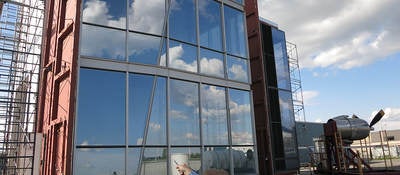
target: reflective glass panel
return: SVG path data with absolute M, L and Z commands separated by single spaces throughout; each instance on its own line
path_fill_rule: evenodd
M 250 94 L 248 91 L 237 90 L 233 89 L 229 89 L 229 106 L 231 122 L 231 126 L 232 144 L 235 145 L 253 145 L 253 133 L 251 113 Z
M 247 60 L 235 57 L 229 56 L 227 56 L 227 67 L 228 77 L 229 79 L 244 82 L 248 82 L 248 69 Z
M 162 77 L 158 77 L 157 79 L 156 86 L 154 94 L 154 98 L 151 113 L 148 129 L 146 144 L 149 145 L 166 145 L 166 100 L 167 102 L 166 95 L 166 79 Z
M 125 164 L 125 153 L 124 149 L 120 148 L 98 148 L 94 149 L 90 148 L 77 148 L 75 152 L 76 161 L 74 167 L 74 173 L 81 175 L 102 175 L 125 174 L 124 170 Z
M 200 148 L 192 147 L 188 148 L 171 148 L 171 156 L 170 165 L 171 171 L 170 173 L 174 175 L 177 174 L 179 174 L 177 170 L 176 169 L 176 165 L 174 161 L 180 165 L 181 164 L 186 164 L 194 170 L 194 171 L 199 172 L 201 165 L 201 159 Z
M 164 49 L 163 48 L 165 44 L 165 40 L 159 37 L 156 37 L 148 35 L 133 33 L 129 33 L 128 44 L 128 53 L 129 61 L 132 62 L 145 64 L 160 65 L 158 57 L 162 55 L 160 54 L 159 56 L 160 49 Z
M 131 175 L 133 174 L 137 174 L 138 170 L 139 166 L 138 168 L 140 158 L 141 148 L 128 148 L 127 152 L 127 174 Z
M 274 49 L 275 63 L 277 78 L 278 88 L 280 88 L 290 90 L 290 83 L 289 66 L 286 48 L 285 33 L 282 31 L 272 28 L 273 46 Z
M 247 57 L 246 42 L 244 26 L 244 18 L 243 13 L 239 11 L 228 6 L 224 6 L 225 27 L 226 41 L 226 48 L 228 53 L 243 57 Z
M 172 145 L 200 145 L 199 120 L 198 84 L 184 81 L 176 80 L 170 80 L 170 109 L 169 113 L 170 123 L 170 137 Z
M 202 85 L 201 88 L 201 115 L 202 123 L 203 131 L 202 129 L 203 135 L 203 145 L 224 145 L 228 144 L 227 119 L 227 113 L 225 93 L 225 88 L 217 87 L 216 86 Z
M 171 2 L 170 8 L 169 25 L 169 36 L 172 38 L 196 44 L 196 24 L 195 5 L 195 1 L 193 0 L 174 0 L 172 1 Z
M 77 145 L 121 145 L 125 144 L 125 74 L 121 72 L 106 71 L 82 68 L 80 70 L 79 95 L 77 125 L 77 137 L 76 141 Z
M 129 18 L 129 29 L 132 30 L 159 35 L 163 35 L 163 29 L 165 17 L 165 0 L 129 0 L 129 8 L 128 12 Z
M 139 145 L 143 144 L 144 132 L 145 130 L 146 120 L 149 110 L 150 105 L 151 93 L 154 81 L 154 76 L 137 74 L 130 74 L 129 81 L 129 120 L 128 118 L 129 124 L 129 145 Z
M 146 148 L 144 152 L 141 168 L 141 175 L 159 175 L 166 174 L 167 170 L 167 154 L 168 156 L 167 148 Z
M 118 30 L 99 27 L 88 25 L 82 24 L 81 45 L 81 55 L 93 57 L 105 58 L 109 59 L 120 60 L 125 60 L 125 31 Z
M 200 52 L 200 72 L 207 75 L 210 75 L 223 78 L 224 76 L 224 69 L 223 54 L 206 49 L 201 49 Z
M 282 134 L 283 138 L 285 155 L 286 157 L 297 156 L 296 138 L 295 131 L 295 121 L 293 109 L 292 94 L 290 91 L 286 91 L 280 90 L 279 93 L 279 102 L 281 118 L 282 128 Z
M 186 44 L 173 41 L 170 41 L 169 50 L 169 67 L 170 67 L 191 72 L 197 72 L 197 51 L 196 47 Z
M 252 147 L 233 147 L 232 153 L 233 153 L 234 173 L 236 175 L 236 174 L 241 175 L 255 175 L 256 173 L 256 168 L 255 164 L 256 164 L 255 156 L 254 147 L 250 146 Z
M 204 148 L 203 157 L 203 162 L 202 167 L 205 172 L 204 174 L 209 172 L 210 171 L 219 171 L 218 173 L 213 173 L 216 174 L 224 174 L 221 171 L 230 172 L 230 149 L 227 147 L 206 147 Z
M 126 1 L 122 0 L 84 0 L 83 3 L 83 22 L 87 22 L 97 24 L 114 27 L 122 28 L 126 28 Z
M 217 50 L 222 50 L 222 44 L 221 11 L 221 4 L 213 0 L 200 0 L 199 2 L 198 0 L 199 6 L 199 19 L 200 45 L 206 47 L 211 48 Z

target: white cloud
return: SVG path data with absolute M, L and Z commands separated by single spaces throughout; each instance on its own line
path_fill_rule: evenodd
M 157 123 L 153 123 L 151 122 L 150 121 L 149 126 L 151 130 L 156 132 L 160 130 L 161 129 L 161 125 Z
M 119 17 L 119 18 L 115 20 L 114 17 L 108 14 L 109 10 L 107 6 L 108 5 L 105 1 L 97 0 L 88 0 L 84 5 L 83 16 L 83 20 L 87 22 L 91 22 L 96 23 L 103 24 L 116 27 L 124 27 L 126 23 L 126 18 L 124 17 Z
M 194 133 L 186 133 L 185 136 L 186 139 L 195 140 L 199 140 L 199 137 L 198 136 L 193 134 Z
M 232 73 L 233 77 L 231 77 L 232 79 L 242 81 L 247 81 L 247 72 L 243 69 L 242 65 L 234 64 L 227 70 L 231 73 Z
M 319 92 L 317 91 L 303 91 L 303 101 L 304 105 L 311 106 L 311 105 L 315 105 L 314 99 L 319 95 Z
M 385 113 L 385 114 L 381 120 L 375 125 L 374 126 L 375 130 L 398 130 L 400 125 L 400 106 L 399 108 L 395 108 L 389 107 L 383 109 Z M 379 111 L 372 111 L 369 120 L 370 122 L 373 118 L 378 112 Z
M 222 76 L 224 75 L 223 71 L 224 66 L 222 61 L 216 58 L 210 58 L 202 57 L 200 61 L 201 72 L 204 73 L 212 75 Z
M 170 116 L 174 119 L 181 119 L 185 120 L 189 118 L 181 111 L 173 110 L 172 110 L 170 112 Z
M 197 61 L 193 61 L 192 63 L 186 63 L 182 58 L 184 51 L 182 44 L 179 45 L 171 48 L 169 48 L 169 66 L 175 68 L 192 72 L 196 72 L 197 70 Z M 161 56 L 161 61 L 163 61 L 165 60 L 165 56 Z
M 348 1 L 344 0 L 330 1 L 296 0 L 285 1 L 263 0 L 258 0 L 260 15 L 277 23 L 286 33 L 287 39 L 297 44 L 300 58 L 299 59 L 301 66 L 306 68 L 325 67 L 331 67 L 341 69 L 350 69 L 356 67 L 363 66 L 384 58 L 400 51 L 400 47 L 397 43 L 400 39 L 400 11 L 395 8 L 400 6 L 400 1 L 380 0 L 358 0 Z

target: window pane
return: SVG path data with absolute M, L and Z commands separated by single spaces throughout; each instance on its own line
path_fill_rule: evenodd
M 162 55 L 160 54 L 159 56 L 160 49 L 163 49 L 159 47 L 164 47 L 165 43 L 165 39 L 161 40 L 163 38 L 148 35 L 133 33 L 129 33 L 128 48 L 128 53 L 129 61 L 132 62 L 145 64 L 160 65 L 158 57 Z
M 250 99 L 250 95 L 248 91 L 244 91 L 232 89 L 229 89 L 229 101 L 230 99 L 229 105 L 231 121 L 231 125 L 232 145 L 253 145 L 253 135 L 251 110 Z
M 197 51 L 196 47 L 190 45 L 177 42 L 173 41 L 170 41 L 169 50 L 169 67 L 192 72 L 197 72 Z
M 129 81 L 129 140 L 129 145 L 142 145 L 143 143 L 144 132 L 146 123 L 146 118 L 147 118 L 150 101 L 152 88 L 154 79 L 154 76 L 135 74 L 130 74 Z
M 118 148 L 98 148 L 94 149 L 84 148 L 77 148 L 75 152 L 76 159 L 74 169 L 76 174 L 83 175 L 104 175 L 119 174 L 124 174 L 125 157 L 125 153 L 124 149 Z
M 230 172 L 230 149 L 227 147 L 207 147 L 203 148 L 205 149 L 203 153 L 203 166 L 205 173 L 209 171 L 221 171 Z M 218 174 L 222 174 L 224 173 L 218 172 Z
M 247 57 L 246 42 L 244 27 L 244 18 L 243 13 L 228 6 L 224 6 L 225 27 L 226 39 L 226 48 L 228 53 L 243 57 Z
M 148 145 L 166 145 L 166 79 L 162 77 L 158 77 L 157 79 L 155 92 L 154 93 L 154 97 L 151 114 L 148 129 L 148 133 L 146 143 Z
M 141 148 L 128 148 L 127 162 L 127 174 L 131 175 L 133 174 L 137 174 L 138 170 L 139 166 L 138 168 L 139 163 L 140 155 Z
M 224 70 L 223 55 L 217 52 L 215 52 L 205 49 L 201 49 L 200 52 L 200 72 L 204 74 L 220 77 L 224 78 Z
M 200 148 L 196 148 L 190 147 L 192 148 L 171 148 L 171 156 L 170 165 L 171 171 L 170 173 L 174 175 L 177 174 L 179 174 L 177 170 L 176 169 L 176 164 L 173 162 L 175 161 L 179 164 L 186 164 L 194 170 L 194 171 L 199 172 L 201 165 L 201 159 Z
M 200 45 L 203 46 L 217 50 L 222 50 L 222 44 L 221 13 L 221 4 L 212 0 L 200 0 L 202 1 L 198 1 L 199 5 L 199 19 L 200 41 Z
M 165 15 L 165 0 L 157 0 L 149 2 L 148 0 L 129 0 L 129 9 L 128 13 L 129 17 L 129 29 L 131 30 L 160 35 L 162 35 L 163 28 Z
M 77 139 L 76 141 L 78 145 L 118 145 L 125 144 L 125 74 L 121 72 L 116 72 L 88 69 L 80 69 L 79 96 L 79 100 L 77 126 Z
M 81 51 L 81 55 L 95 57 L 111 59 L 118 60 L 125 60 L 125 32 L 120 30 L 111 29 L 100 27 L 93 26 L 84 24 L 82 27 Z
M 275 63 L 277 78 L 278 88 L 280 88 L 290 90 L 290 84 L 289 65 L 287 56 L 286 45 L 285 36 L 284 32 L 276 29 L 272 28 L 273 46 L 274 49 Z
M 292 95 L 290 91 L 284 91 L 280 90 L 279 93 L 280 115 L 281 113 L 282 130 L 283 140 L 285 153 L 285 157 L 293 157 L 297 156 L 296 138 L 295 131 L 295 122 L 293 108 Z
M 122 0 L 84 0 L 83 5 L 83 21 L 86 22 L 115 27 L 122 28 L 126 28 L 126 1 Z
M 225 89 L 220 87 L 206 85 L 202 85 L 201 87 L 202 121 L 203 133 L 202 138 L 203 136 L 203 144 L 208 145 L 224 145 L 228 144 L 227 120 L 226 103 L 225 93 Z
M 247 60 L 235 57 L 229 56 L 227 56 L 227 65 L 228 77 L 229 79 L 244 82 L 248 82 L 248 69 Z
M 170 10 L 169 25 L 169 29 L 170 37 L 176 39 L 196 44 L 196 24 L 195 5 L 194 0 L 173 0 L 175 1 L 171 1 Z
M 157 175 L 166 174 L 167 170 L 167 148 L 146 148 L 144 152 L 144 156 L 142 161 L 141 170 L 141 175 Z
M 243 0 L 233 0 L 236 2 L 240 4 L 243 4 Z
M 256 173 L 255 158 L 254 147 L 252 146 L 250 147 L 233 147 L 233 152 L 234 172 L 236 174 L 243 175 L 241 174 L 250 175 L 255 175 Z
M 199 122 L 199 115 L 198 92 L 198 84 L 194 83 L 176 80 L 170 80 L 170 110 L 169 114 L 170 120 L 170 129 L 171 145 L 200 145 Z

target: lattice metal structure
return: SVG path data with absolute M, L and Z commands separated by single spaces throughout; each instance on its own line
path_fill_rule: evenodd
M 0 22 L 0 118 L 0 174 L 8 175 L 33 174 L 33 158 L 35 146 L 35 120 L 37 112 L 37 100 L 40 60 L 42 33 L 44 13 L 44 1 L 38 0 L 0 0 L 0 11 L 1 15 Z
M 288 56 L 290 73 L 291 85 L 292 91 L 293 105 L 295 116 L 296 121 L 306 121 L 306 119 L 304 107 L 303 95 L 301 78 L 300 69 L 299 65 L 298 60 L 297 46 L 294 44 L 290 42 L 286 42 L 287 52 Z

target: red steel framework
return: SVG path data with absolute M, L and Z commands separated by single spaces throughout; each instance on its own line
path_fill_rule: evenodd
M 79 36 L 80 26 L 80 0 L 48 0 L 46 6 L 42 59 L 41 63 L 43 68 L 41 72 L 40 89 L 37 129 L 38 132 L 43 134 L 41 161 L 40 174 L 45 175 L 59 175 L 72 174 L 72 156 L 74 128 L 75 107 L 77 83 L 77 69 Z

